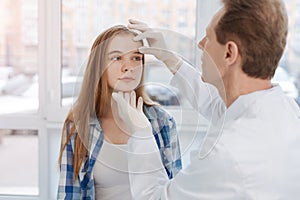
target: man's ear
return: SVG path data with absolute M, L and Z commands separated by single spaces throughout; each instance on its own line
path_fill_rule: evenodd
M 225 61 L 228 66 L 229 66 L 233 64 L 237 61 L 239 55 L 239 51 L 238 47 L 236 43 L 232 41 L 230 41 L 226 43 L 226 48 L 225 46 L 226 50 Z

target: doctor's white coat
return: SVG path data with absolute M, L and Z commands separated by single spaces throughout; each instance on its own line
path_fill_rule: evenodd
M 294 100 L 285 96 L 280 87 L 275 85 L 270 89 L 256 92 L 241 96 L 228 108 L 226 108 L 216 89 L 210 85 L 202 82 L 200 74 L 184 63 L 171 81 L 190 101 L 196 110 L 211 121 L 204 143 L 195 151 L 191 153 L 191 163 L 172 180 L 168 180 L 161 163 L 158 150 L 153 137 L 142 141 L 133 136 L 129 141 L 129 147 L 128 160 L 129 165 L 131 190 L 135 199 L 176 199 L 180 200 L 187 199 L 223 200 L 234 199 L 277 200 L 281 199 L 288 200 L 299 199 L 300 195 L 300 110 Z M 148 133 L 134 133 L 140 136 Z

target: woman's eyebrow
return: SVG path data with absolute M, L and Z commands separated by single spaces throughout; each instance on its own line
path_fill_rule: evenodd
M 114 50 L 109 52 L 108 51 L 108 55 L 114 54 L 117 53 L 124 53 L 118 50 Z
M 119 50 L 114 50 L 109 52 L 108 51 L 108 55 L 115 54 L 115 53 L 122 54 L 132 53 L 133 54 L 143 54 L 141 53 L 137 50 L 131 51 L 129 51 L 125 53 Z
M 142 53 L 138 51 L 135 51 L 131 53 L 135 54 L 142 54 Z

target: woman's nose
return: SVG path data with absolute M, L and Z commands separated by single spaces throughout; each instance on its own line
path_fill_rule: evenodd
M 133 69 L 132 63 L 131 63 L 128 61 L 124 61 L 122 64 L 122 69 L 121 67 L 122 72 L 132 71 Z

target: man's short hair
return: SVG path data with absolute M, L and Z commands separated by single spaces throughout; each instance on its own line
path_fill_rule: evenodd
M 229 41 L 234 41 L 238 46 L 242 59 L 242 69 L 248 76 L 263 79 L 271 79 L 274 75 L 276 69 L 285 47 L 288 28 L 288 21 L 284 3 L 280 0 L 222 0 L 224 6 L 225 12 L 216 26 L 215 30 L 218 42 L 225 45 Z

